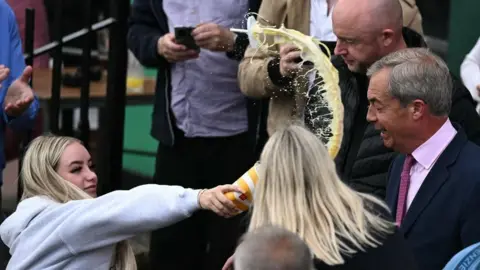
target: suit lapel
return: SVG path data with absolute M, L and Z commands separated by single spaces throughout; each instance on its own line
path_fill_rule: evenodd
M 448 179 L 450 175 L 449 167 L 455 162 L 459 153 L 467 142 L 466 134 L 462 130 L 458 130 L 457 134 L 441 155 L 425 179 L 414 199 L 401 225 L 401 229 L 406 235 L 410 230 L 415 222 L 432 200 L 443 185 Z M 398 187 L 397 189 L 397 195 L 398 193 Z
M 405 155 L 401 155 L 398 159 L 392 166 L 388 182 L 388 184 L 386 196 L 386 201 L 388 206 L 391 211 L 393 216 L 395 216 L 397 205 L 401 173 L 405 159 Z

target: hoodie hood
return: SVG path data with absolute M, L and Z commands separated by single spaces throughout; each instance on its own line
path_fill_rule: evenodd
M 30 222 L 37 216 L 47 209 L 49 205 L 56 204 L 55 202 L 45 197 L 33 197 L 21 201 L 17 208 L 17 210 L 8 217 L 0 226 L 0 234 L 1 238 L 5 244 L 9 247 L 12 253 L 13 249 L 15 248 L 15 244 L 24 231 L 26 231 L 29 226 Z

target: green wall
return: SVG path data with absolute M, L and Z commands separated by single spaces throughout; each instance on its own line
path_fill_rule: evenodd
M 125 114 L 124 145 L 124 149 L 144 151 L 154 154 L 156 153 L 157 143 L 150 135 L 151 117 L 153 105 L 142 105 L 140 106 L 127 106 Z M 123 158 L 123 168 L 146 176 L 153 176 L 155 159 L 154 157 L 134 154 L 124 153 Z M 145 76 L 155 78 L 156 71 L 146 69 Z
M 459 76 L 459 68 L 466 54 L 472 49 L 480 34 L 479 19 L 480 1 L 476 0 L 452 0 L 451 3 L 449 36 L 449 48 L 447 60 L 450 68 L 455 75 Z

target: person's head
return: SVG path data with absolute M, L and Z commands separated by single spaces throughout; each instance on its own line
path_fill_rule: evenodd
M 394 225 L 380 218 L 376 214 L 369 210 L 371 206 L 376 205 L 388 211 L 384 204 L 371 196 L 355 192 L 340 180 L 336 172 L 335 165 L 322 142 L 312 133 L 302 126 L 298 125 L 290 125 L 279 129 L 270 137 L 261 155 L 259 167 L 259 180 L 256 187 L 249 230 L 268 225 L 276 225 L 298 234 L 308 245 L 316 257 L 328 264 L 343 264 L 343 255 L 353 254 L 367 246 L 375 247 L 379 243 L 371 232 L 375 232 L 381 235 L 389 232 Z
M 97 176 L 93 170 L 94 166 L 91 157 L 89 153 L 79 140 L 69 137 L 65 137 L 48 135 L 35 138 L 30 144 L 25 155 L 21 171 L 25 197 L 41 195 L 45 195 L 60 202 L 64 202 L 75 199 L 81 199 L 91 197 L 96 197 Z
M 97 176 L 93 170 L 93 166 L 90 154 L 78 139 L 68 137 L 47 135 L 35 138 L 29 145 L 24 157 L 21 169 L 21 179 L 23 186 L 23 193 L 22 200 L 37 196 L 45 196 L 60 203 L 66 203 L 72 200 L 90 199 L 96 195 Z M 135 257 L 131 248 L 126 240 L 117 244 L 115 261 L 117 269 L 128 270 L 136 269 Z
M 313 270 L 314 268 L 312 255 L 307 245 L 295 234 L 283 228 L 272 226 L 266 226 L 246 233 L 242 238 L 241 242 L 236 249 L 234 259 L 234 270 Z
M 442 60 L 427 49 L 417 48 L 401 50 L 388 55 L 372 65 L 367 74 L 370 78 L 369 88 L 366 94 L 370 104 L 366 119 L 375 124 L 376 129 L 380 130 L 385 146 L 399 152 L 410 153 L 427 140 L 441 127 L 448 117 L 450 111 L 452 98 L 452 82 L 448 67 Z
M 349 69 L 354 72 L 365 73 L 368 67 L 376 61 L 391 52 L 406 46 L 402 35 L 403 20 L 402 7 L 398 0 L 339 0 L 333 10 L 333 30 L 337 38 L 337 42 L 334 54 L 342 56 Z

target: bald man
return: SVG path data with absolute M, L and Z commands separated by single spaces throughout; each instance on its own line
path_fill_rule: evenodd
M 367 109 L 369 105 L 367 99 L 367 92 L 369 81 L 365 73 L 368 67 L 384 56 L 407 47 L 424 47 L 425 43 L 420 35 L 402 26 L 402 7 L 396 0 L 339 0 L 333 11 L 333 30 L 338 39 L 332 61 L 339 72 L 342 95 L 342 100 L 345 109 L 344 122 L 344 136 L 341 148 L 336 160 L 337 170 L 344 181 L 348 182 L 356 190 L 384 197 L 388 169 L 396 154 L 384 145 L 379 132 L 370 124 L 366 120 Z M 457 78 L 454 78 L 452 105 L 450 119 L 463 127 L 471 141 L 480 144 L 480 119 L 475 110 L 475 104 L 468 91 Z M 287 81 L 292 79 L 299 66 L 292 60 L 299 56 L 292 46 L 286 45 L 281 50 L 279 65 L 279 72 L 282 76 L 282 80 Z M 305 123 L 311 128 L 315 128 L 310 120 L 320 116 L 311 113 L 320 101 L 310 98 L 307 102 L 305 112 Z M 310 92 L 310 97 L 314 96 L 314 90 Z

